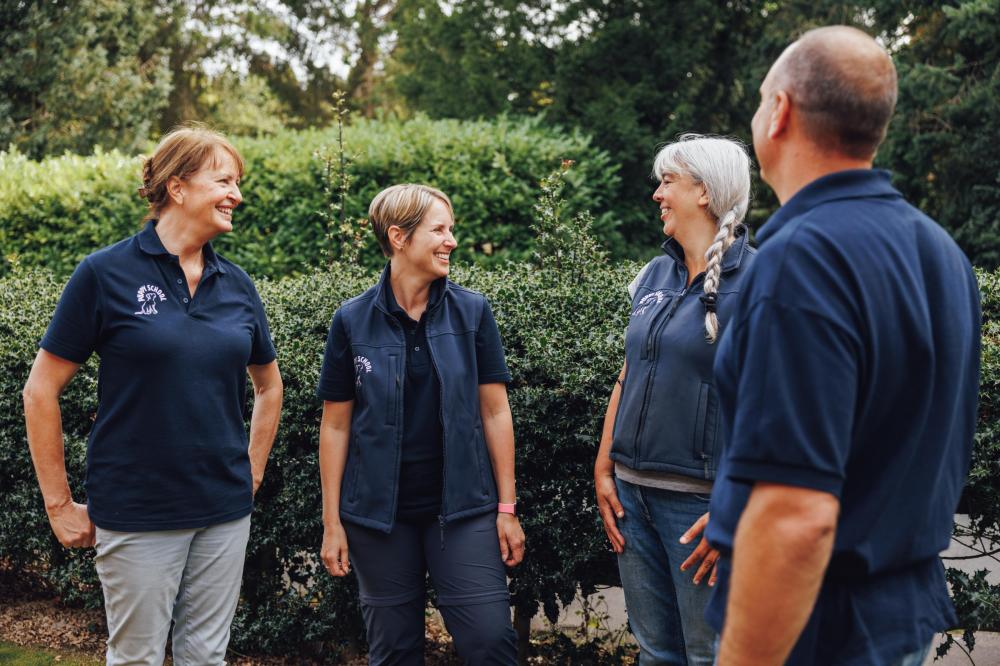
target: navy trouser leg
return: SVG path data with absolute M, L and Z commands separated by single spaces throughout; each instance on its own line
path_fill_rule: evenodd
M 398 523 L 390 534 L 345 522 L 352 566 L 358 578 L 360 597 L 369 648 L 369 665 L 374 666 L 422 666 L 424 662 L 425 609 L 425 588 L 426 566 L 422 544 L 422 530 L 416 526 Z
M 428 570 L 437 593 L 439 608 L 460 657 L 471 666 L 516 665 L 516 640 L 511 621 L 506 574 L 500 555 L 495 513 L 447 523 L 443 536 L 436 520 L 419 526 L 399 522 L 390 534 L 345 523 L 353 568 L 357 576 L 369 647 L 369 659 L 372 666 L 423 665 L 424 633 L 425 580 Z
M 470 666 L 502 665 L 507 666 L 517 664 L 516 636 L 512 626 L 506 572 L 500 554 L 495 512 L 446 524 L 442 538 L 440 525 L 434 524 L 425 527 L 424 540 L 425 555 L 438 599 L 438 606 L 460 657 Z

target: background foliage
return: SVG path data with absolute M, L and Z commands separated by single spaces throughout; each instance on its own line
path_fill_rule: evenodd
M 804 29 L 832 23 L 853 24 L 878 37 L 892 51 L 901 77 L 898 110 L 878 163 L 893 170 L 905 195 L 949 229 L 976 265 L 996 269 L 1000 258 L 1000 134 L 1000 0 L 817 0 L 751 0 L 670 2 L 585 0 L 360 0 L 346 4 L 292 0 L 90 0 L 43 2 L 23 0 L 1 4 L 0 22 L 0 148 L 13 145 L 34 160 L 68 151 L 85 154 L 99 147 L 131 155 L 181 120 L 205 120 L 234 135 L 267 136 L 288 128 L 320 128 L 335 119 L 330 93 L 343 91 L 355 111 L 366 117 L 481 119 L 530 115 L 545 124 L 582 131 L 607 153 L 619 177 L 601 211 L 614 210 L 619 229 L 630 244 L 615 250 L 637 257 L 657 245 L 657 229 L 648 219 L 650 161 L 658 144 L 689 131 L 729 134 L 747 140 L 760 82 L 776 55 Z M 777 205 L 768 187 L 759 185 L 751 222 L 760 224 Z
M 457 213 L 458 259 L 486 262 L 529 257 L 532 249 L 531 214 L 539 174 L 549 172 L 564 159 L 576 160 L 580 166 L 568 174 L 567 204 L 572 211 L 589 208 L 600 212 L 594 228 L 605 244 L 620 251 L 624 244 L 615 219 L 607 210 L 618 181 L 608 155 L 595 147 L 582 133 L 561 131 L 529 118 L 478 121 L 432 120 L 419 116 L 407 121 L 358 121 L 345 128 L 352 184 L 344 204 L 347 218 L 366 216 L 368 203 L 380 189 L 397 182 L 423 182 L 440 188 L 451 196 Z M 90 252 L 136 232 L 147 209 L 138 195 L 140 160 L 115 152 L 85 157 L 70 155 L 35 161 L 18 152 L 0 154 L 0 256 L 14 256 L 25 265 L 45 266 L 59 275 L 68 275 L 79 261 Z M 328 222 L 321 213 L 331 205 L 330 180 L 326 172 L 326 161 L 338 162 L 334 130 L 284 131 L 269 138 L 245 138 L 237 142 L 247 161 L 247 173 L 241 185 L 245 203 L 233 215 L 239 239 L 220 238 L 216 247 L 253 274 L 275 277 L 310 270 L 329 256 Z M 371 234 L 366 233 L 363 256 L 367 266 L 381 266 L 381 254 Z

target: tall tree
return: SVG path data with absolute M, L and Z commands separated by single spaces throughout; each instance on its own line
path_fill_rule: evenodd
M 166 106 L 171 83 L 165 50 L 148 46 L 156 30 L 151 20 L 152 2 L 121 0 L 34 1 L 26 0 L 0 4 L 0 97 L 0 146 L 14 145 L 34 157 L 66 151 L 87 152 L 97 145 L 135 150 L 155 131 L 160 111 Z

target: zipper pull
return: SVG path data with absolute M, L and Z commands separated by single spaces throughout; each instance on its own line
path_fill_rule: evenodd
M 441 550 L 443 551 L 445 547 L 444 537 L 445 531 L 445 520 L 442 514 L 438 516 L 440 530 L 440 534 Z

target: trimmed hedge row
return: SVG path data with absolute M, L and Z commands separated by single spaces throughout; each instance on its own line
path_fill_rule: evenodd
M 591 247 L 580 247 L 533 263 L 509 263 L 490 268 L 473 266 L 454 269 L 454 280 L 486 294 L 493 305 L 514 379 L 510 391 L 517 441 L 518 492 L 528 544 L 528 558 L 513 572 L 513 601 L 519 613 L 530 615 L 540 602 L 553 618 L 559 601 L 568 602 L 580 588 L 585 593 L 616 580 L 617 571 L 600 526 L 592 489 L 592 461 L 610 387 L 621 365 L 627 309 L 624 287 L 637 270 L 638 264 L 612 265 Z M 285 654 L 298 649 L 335 656 L 339 647 L 360 642 L 362 633 L 355 580 L 337 580 L 323 573 L 317 556 L 322 534 L 317 448 L 321 404 L 313 395 L 330 316 L 342 300 L 363 290 L 377 279 L 376 272 L 336 264 L 329 270 L 259 284 L 279 353 L 286 389 L 285 408 L 279 433 L 255 511 L 242 599 L 234 627 L 233 648 Z M 5 342 L 0 354 L 0 559 L 51 587 L 68 602 L 99 606 L 101 597 L 89 551 L 63 550 L 51 536 L 27 450 L 19 396 L 37 346 L 60 291 L 62 280 L 39 270 L 19 269 L 0 279 L 0 333 Z M 1000 391 L 1000 273 L 980 273 L 985 312 L 982 396 L 975 457 L 965 501 L 977 533 L 996 538 L 1000 524 L 1000 436 L 996 413 Z M 86 436 L 96 407 L 96 362 L 91 360 L 69 386 L 62 402 L 69 473 L 76 498 L 81 498 Z M 964 627 L 976 629 L 994 620 L 999 590 L 982 581 L 951 575 Z
M 538 119 L 498 119 L 490 121 L 431 120 L 419 117 L 408 122 L 359 120 L 343 129 L 351 183 L 344 210 L 348 218 L 365 217 L 368 203 L 380 189 L 397 182 L 423 182 L 440 188 L 452 197 L 458 216 L 458 260 L 492 263 L 531 256 L 530 211 L 538 185 L 537 174 L 548 173 L 566 158 L 580 165 L 567 175 L 567 209 L 600 211 L 594 228 L 611 248 L 620 250 L 625 244 L 608 209 L 619 178 L 607 154 L 593 147 L 588 136 L 542 126 Z M 86 254 L 135 232 L 147 209 L 138 194 L 140 159 L 115 152 L 84 157 L 67 155 L 35 162 L 15 152 L 0 154 L 0 256 L 9 261 L 13 255 L 24 265 L 42 266 L 66 276 Z M 276 277 L 297 273 L 322 265 L 329 254 L 328 225 L 321 212 L 329 209 L 331 187 L 325 168 L 327 156 L 339 164 L 335 129 L 289 132 L 262 139 L 235 139 L 248 164 L 242 187 L 244 202 L 234 215 L 238 236 L 219 239 L 218 249 L 254 275 Z M 369 268 L 381 264 L 381 253 L 368 233 L 363 256 Z

